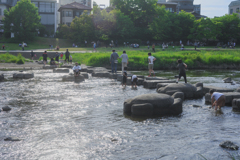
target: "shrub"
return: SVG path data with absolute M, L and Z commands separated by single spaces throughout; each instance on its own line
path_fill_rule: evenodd
M 19 59 L 18 59 L 16 63 L 19 64 L 24 64 L 25 63 L 23 59 L 21 58 Z

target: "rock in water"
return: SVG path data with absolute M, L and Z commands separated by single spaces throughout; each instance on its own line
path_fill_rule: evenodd
M 3 81 L 4 79 L 4 75 L 2 73 L 0 76 L 0 81 Z
M 22 141 L 16 137 L 8 137 L 3 140 L 5 141 Z
M 235 145 L 233 142 L 229 141 L 224 141 L 226 142 L 222 142 L 219 146 L 221 146 L 221 147 L 230 149 L 234 150 L 238 150 L 239 146 Z
M 85 81 L 85 79 L 83 75 L 80 75 L 76 77 L 72 75 L 67 75 L 63 76 L 62 80 L 64 81 L 77 82 L 77 83 Z
M 232 83 L 232 79 L 229 77 L 223 79 L 224 83 Z
M 200 108 L 202 106 L 196 105 L 191 105 L 196 108 Z
M 3 109 L 1 110 L 6 111 L 10 111 L 12 109 L 10 107 L 6 106 L 1 108 Z

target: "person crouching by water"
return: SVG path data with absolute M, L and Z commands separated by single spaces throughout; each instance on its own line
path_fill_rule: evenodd
M 75 63 L 75 66 L 73 68 L 75 78 L 77 76 L 79 76 L 81 68 L 82 67 L 77 64 L 79 63 Z
M 178 66 L 177 66 L 179 69 L 179 77 L 176 81 L 177 84 L 178 82 L 181 78 L 183 76 L 186 84 L 187 82 L 185 68 L 187 68 L 187 65 L 185 63 L 184 64 L 180 58 L 177 62 L 178 62 Z
M 133 87 L 134 85 L 136 89 L 137 87 L 138 77 L 136 75 L 132 75 L 132 81 L 131 79 L 132 83 L 132 89 Z
M 47 56 L 48 58 L 47 51 L 43 51 L 45 52 L 42 54 L 44 66 L 46 65 L 47 61 Z
M 126 87 L 127 79 L 127 67 L 124 67 L 123 77 L 122 86 L 125 85 L 124 88 Z
M 220 111 L 221 107 L 223 107 L 225 104 L 225 99 L 226 99 L 224 95 L 222 93 L 216 92 L 212 89 L 211 89 L 209 93 L 210 93 L 211 97 L 211 99 L 212 109 L 215 105 L 215 110 L 219 109 Z
M 54 58 L 51 58 L 50 65 L 58 65 L 58 63 L 54 61 Z

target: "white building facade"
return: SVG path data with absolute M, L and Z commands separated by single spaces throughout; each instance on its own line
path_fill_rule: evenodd
M 235 0 L 237 1 L 233 1 L 229 4 L 228 8 L 229 6 L 229 14 L 231 14 L 236 13 L 240 15 L 240 0 Z

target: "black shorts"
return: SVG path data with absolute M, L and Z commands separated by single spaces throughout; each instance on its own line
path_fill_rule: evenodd
M 69 61 L 72 62 L 72 60 Z
M 80 74 L 80 71 L 75 71 L 74 69 L 74 73 Z
M 47 59 L 43 58 L 43 61 L 47 61 Z
M 135 83 L 137 83 L 138 79 L 139 78 L 134 78 L 132 82 L 132 84 Z
M 127 78 L 124 76 L 123 75 L 123 79 L 122 83 L 125 84 L 127 82 Z

